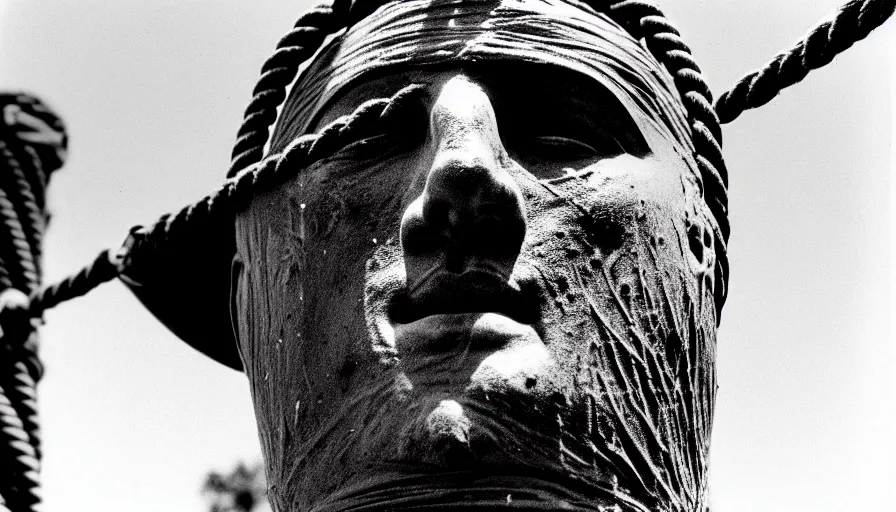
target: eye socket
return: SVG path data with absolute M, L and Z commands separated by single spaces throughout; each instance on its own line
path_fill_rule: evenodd
M 418 146 L 421 142 L 421 138 L 425 135 L 425 131 L 401 129 L 369 136 L 347 144 L 338 149 L 336 153 L 343 158 L 350 158 L 358 160 L 365 160 L 379 158 L 399 152 L 408 151 Z M 410 123 L 405 123 L 410 127 Z
M 580 169 L 603 159 L 612 158 L 628 152 L 615 136 L 595 127 L 587 130 L 576 130 L 571 126 L 565 126 L 560 136 L 556 131 L 545 130 L 541 133 L 527 134 L 519 130 L 504 137 L 505 146 L 511 155 L 515 159 L 528 171 L 539 179 L 552 179 L 564 176 L 567 168 Z
M 569 161 L 580 160 L 597 156 L 599 155 L 599 151 L 589 144 L 572 138 L 556 135 L 543 135 L 532 137 L 530 143 L 523 147 L 528 147 L 527 153 L 531 156 L 546 161 Z
M 526 137 L 517 137 L 514 144 L 514 152 L 525 160 L 536 163 L 547 164 L 567 164 L 586 160 L 615 157 L 626 152 L 624 148 L 614 136 L 602 134 L 593 134 L 586 140 L 576 137 L 557 135 L 537 135 Z
M 367 137 L 350 143 L 341 148 L 336 152 L 341 156 L 362 160 L 375 157 L 388 150 L 390 146 L 387 142 L 388 136 L 384 134 Z

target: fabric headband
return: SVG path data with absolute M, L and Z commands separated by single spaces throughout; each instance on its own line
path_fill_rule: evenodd
M 349 86 L 372 73 L 395 69 L 483 61 L 522 61 L 563 67 L 592 77 L 617 96 L 638 123 L 651 123 L 668 139 L 679 143 L 687 156 L 694 151 L 685 111 L 671 77 L 642 46 L 607 16 L 573 0 L 483 0 L 477 1 L 405 0 L 388 3 L 332 40 L 315 58 L 296 81 L 283 108 L 273 134 L 271 152 L 281 151 L 291 140 L 309 131 L 317 113 Z

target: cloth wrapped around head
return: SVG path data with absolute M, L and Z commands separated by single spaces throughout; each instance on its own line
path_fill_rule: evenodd
M 685 112 L 671 77 L 642 46 L 606 15 L 595 11 L 581 2 L 556 0 L 480 0 L 476 1 L 407 0 L 387 4 L 334 39 L 322 49 L 300 76 L 284 106 L 272 139 L 271 153 L 280 151 L 294 138 L 305 133 L 318 121 L 317 113 L 348 87 L 387 71 L 433 67 L 461 66 L 479 63 L 517 61 L 561 67 L 587 75 L 611 91 L 642 122 L 653 123 L 690 154 L 693 148 Z
M 576 0 L 407 0 L 387 2 L 328 42 L 301 73 L 282 108 L 271 139 L 269 154 L 281 152 L 298 136 L 315 131 L 328 119 L 320 119 L 318 114 L 350 87 L 395 70 L 423 70 L 436 68 L 483 66 L 501 62 L 524 62 L 569 70 L 589 76 L 617 98 L 641 127 L 650 125 L 674 146 L 693 173 L 694 183 L 701 182 L 686 112 L 672 79 L 646 48 L 609 17 Z M 138 297 L 172 331 L 195 348 L 230 367 L 242 369 L 230 321 L 230 263 L 235 252 L 233 224 L 212 226 L 195 236 L 183 238 L 154 253 L 151 261 L 134 261 L 123 277 Z M 724 300 L 724 291 L 716 293 L 718 308 Z M 717 260 L 724 262 L 724 249 Z

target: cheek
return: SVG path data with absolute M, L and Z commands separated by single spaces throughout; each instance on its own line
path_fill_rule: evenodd
M 407 158 L 392 158 L 371 166 L 343 159 L 322 161 L 290 185 L 285 193 L 286 199 L 270 206 L 279 216 L 289 218 L 281 233 L 278 253 L 267 256 L 270 265 L 290 265 L 298 269 L 285 287 L 284 296 L 293 298 L 300 297 L 298 311 L 288 328 L 310 346 L 302 357 L 314 366 L 334 368 L 365 367 L 367 357 L 383 360 L 384 348 L 378 339 L 371 339 L 366 313 L 370 289 L 394 279 L 396 258 L 383 256 L 401 254 L 396 251 L 401 214 L 413 190 L 412 161 Z M 373 301 L 378 306 L 386 307 L 385 301 Z
M 540 182 L 527 179 L 523 187 L 526 198 L 529 223 L 527 235 L 527 249 L 541 255 L 567 258 L 576 256 L 582 251 L 598 260 L 647 240 L 653 245 L 663 245 L 684 228 L 687 216 L 686 188 L 682 185 L 680 168 L 664 164 L 652 158 L 638 158 L 626 155 L 593 164 L 578 176 Z M 581 243 L 581 247 L 575 248 L 576 243 L 566 243 L 569 237 Z
M 706 293 L 700 268 L 692 253 L 687 233 L 689 224 L 695 216 L 685 171 L 677 162 L 667 163 L 651 158 L 640 159 L 626 156 L 596 164 L 584 177 L 543 183 L 527 182 L 526 187 L 530 224 L 519 265 L 521 270 L 531 272 L 547 291 L 543 324 L 553 326 L 545 335 L 557 357 L 571 367 L 562 374 L 575 375 L 573 366 L 593 356 L 588 352 L 614 340 L 626 346 L 632 336 L 658 350 L 664 350 L 668 339 L 688 335 L 676 323 L 676 318 L 685 318 L 690 307 L 707 302 L 701 299 Z M 700 318 L 714 316 L 708 311 L 697 313 Z
M 359 162 L 344 158 L 328 160 L 319 163 L 304 176 L 297 180 L 290 191 L 293 204 L 305 204 L 306 214 L 309 221 L 309 236 L 317 238 L 319 242 L 339 246 L 353 246 L 352 252 L 341 257 L 355 257 L 359 246 L 363 252 L 397 233 L 404 208 L 418 195 L 423 186 L 422 173 L 418 171 L 420 156 L 416 154 L 406 154 L 384 159 L 376 162 Z

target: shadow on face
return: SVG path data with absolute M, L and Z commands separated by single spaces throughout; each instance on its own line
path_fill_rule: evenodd
M 316 126 L 325 125 L 369 99 L 386 96 L 411 83 L 424 83 L 430 95 L 415 115 L 426 116 L 425 133 L 377 135 L 353 144 L 300 172 L 292 183 L 258 197 L 237 222 L 239 257 L 244 265 L 236 293 L 240 343 L 252 388 L 266 459 L 287 461 L 286 467 L 271 468 L 312 496 L 324 495 L 360 475 L 394 470 L 395 464 L 421 473 L 460 468 L 493 474 L 512 467 L 604 485 L 622 486 L 633 494 L 659 485 L 653 468 L 672 466 L 708 441 L 708 426 L 701 410 L 715 389 L 696 389 L 695 371 L 713 372 L 715 318 L 711 288 L 702 275 L 712 254 L 690 250 L 688 231 L 706 219 L 681 149 L 657 130 L 659 121 L 586 75 L 528 64 L 491 64 L 454 69 L 431 69 L 374 77 L 345 91 L 316 115 Z M 341 476 L 322 484 L 316 479 L 329 471 Z

